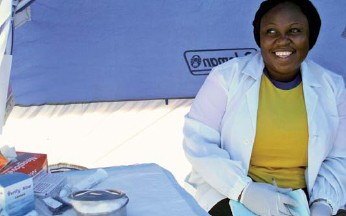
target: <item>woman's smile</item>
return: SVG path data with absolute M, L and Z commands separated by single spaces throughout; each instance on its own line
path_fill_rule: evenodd
M 277 57 L 285 59 L 289 57 L 293 52 L 291 51 L 279 51 L 275 52 L 275 54 Z

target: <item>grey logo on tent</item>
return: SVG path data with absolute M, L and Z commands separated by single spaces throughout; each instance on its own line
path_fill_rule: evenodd
M 194 68 L 198 68 L 201 64 L 201 57 L 199 55 L 196 55 L 192 56 L 192 57 L 190 61 L 190 65 Z
M 244 56 L 258 51 L 254 48 L 236 48 L 234 49 L 220 49 L 198 50 L 189 50 L 184 52 L 184 57 L 187 64 L 189 70 L 192 75 L 208 75 L 212 68 L 229 60 L 235 57 Z
M 346 25 L 345 28 L 342 34 L 342 37 L 346 39 Z

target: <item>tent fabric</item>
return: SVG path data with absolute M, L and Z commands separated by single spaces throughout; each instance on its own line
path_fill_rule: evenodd
M 184 186 L 184 179 L 192 167 L 185 157 L 182 146 L 184 116 L 190 108 L 193 99 L 171 99 L 166 106 L 165 100 L 152 100 L 117 102 L 110 102 L 79 104 L 34 106 L 26 107 L 15 106 L 12 111 L 3 129 L 3 133 L 0 137 L 0 143 L 13 147 L 19 151 L 43 153 L 47 154 L 49 165 L 61 163 L 73 164 L 91 168 L 147 163 L 156 163 L 170 171 L 181 185 Z
M 24 105 L 55 104 L 107 101 L 136 100 L 166 98 L 187 98 L 194 97 L 212 67 L 234 57 L 250 54 L 258 50 L 253 38 L 251 22 L 261 0 L 250 0 L 245 3 L 239 0 L 204 0 L 169 0 L 165 1 L 117 0 L 100 0 L 96 2 L 92 0 L 36 0 L 30 6 L 31 20 L 15 30 L 13 66 L 11 80 L 17 104 Z M 346 70 L 343 63 L 346 55 L 345 23 L 346 17 L 346 1 L 342 0 L 314 1 L 322 19 L 322 27 L 320 37 L 309 57 L 329 69 L 346 77 Z
M 30 4 L 34 2 L 36 0 L 18 0 L 16 1 L 17 0 L 13 1 L 15 2 L 15 13 L 17 13 L 27 8 Z
M 214 1 L 210 0 L 202 1 L 155 1 L 125 0 L 114 1 L 110 0 L 98 0 L 96 5 L 93 0 L 36 0 L 31 5 L 31 21 L 16 29 L 14 44 L 14 67 L 12 73 L 12 81 L 17 103 L 22 105 L 84 102 L 168 98 L 177 98 L 194 97 L 206 76 L 192 75 L 187 64 L 191 60 L 189 54 L 194 53 L 201 56 L 204 52 L 199 55 L 198 50 L 210 50 L 229 49 L 215 53 L 227 58 L 246 54 L 243 48 L 250 49 L 249 52 L 253 52 L 255 45 L 252 39 L 241 41 L 231 30 L 236 28 L 241 35 L 251 35 L 251 28 L 240 28 L 241 24 L 231 27 L 236 22 L 229 19 L 230 15 L 240 11 L 244 14 L 255 12 L 253 7 L 234 8 L 231 1 L 226 0 Z M 208 68 L 218 63 L 209 60 L 204 62 Z M 250 25 L 251 17 L 245 18 Z

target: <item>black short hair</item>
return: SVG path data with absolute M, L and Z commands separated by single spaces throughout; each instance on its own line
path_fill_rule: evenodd
M 253 32 L 255 40 L 258 46 L 260 47 L 260 25 L 262 17 L 271 9 L 280 4 L 284 2 L 291 2 L 299 7 L 302 12 L 306 17 L 308 21 L 309 25 L 309 49 L 312 49 L 316 42 L 320 31 L 321 24 L 321 20 L 318 12 L 314 5 L 308 0 L 266 0 L 261 3 L 261 4 L 255 15 L 255 17 L 253 21 L 253 28 L 254 26 Z

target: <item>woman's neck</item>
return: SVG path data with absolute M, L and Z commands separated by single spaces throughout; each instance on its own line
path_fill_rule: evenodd
M 294 78 L 289 81 L 280 81 L 276 80 L 270 76 L 270 75 L 266 67 L 265 67 L 263 71 L 263 72 L 270 80 L 274 86 L 280 89 L 284 90 L 288 90 L 292 89 L 296 87 L 300 84 L 302 80 L 300 71 L 299 71 Z

